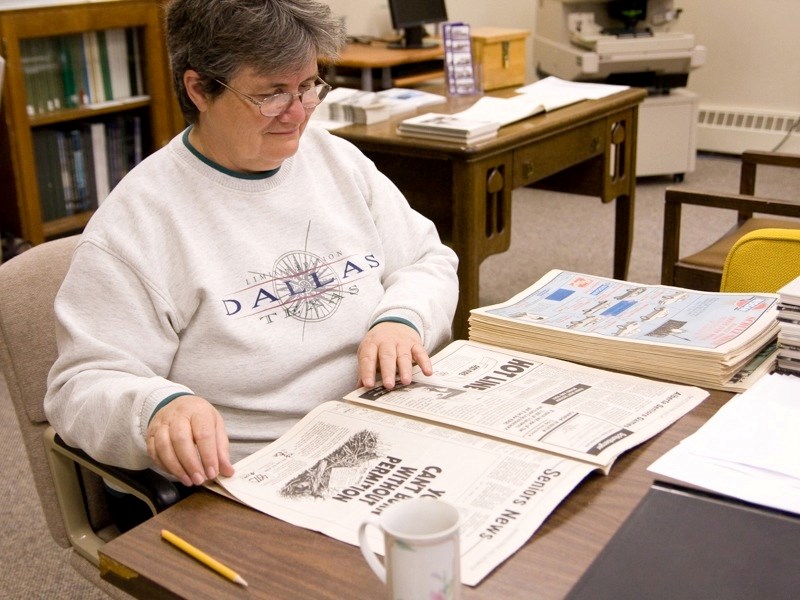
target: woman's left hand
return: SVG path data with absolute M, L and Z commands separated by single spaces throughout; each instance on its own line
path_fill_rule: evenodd
M 381 383 L 387 389 L 392 389 L 398 379 L 405 386 L 411 382 L 413 363 L 418 364 L 425 375 L 432 375 L 431 359 L 422 344 L 421 338 L 415 329 L 405 324 L 392 322 L 381 322 L 370 329 L 362 340 L 357 353 L 359 377 L 359 386 L 372 387 L 376 386 L 376 373 L 380 373 Z

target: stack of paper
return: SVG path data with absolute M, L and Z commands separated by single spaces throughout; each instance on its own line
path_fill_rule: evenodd
M 800 417 L 800 378 L 774 373 L 762 378 L 749 390 L 732 398 L 694 434 L 684 440 L 650 466 L 648 470 L 662 477 L 750 502 L 800 514 Z
M 376 96 L 381 102 L 389 107 L 389 111 L 392 116 L 412 112 L 421 107 L 445 102 L 447 98 L 442 95 L 411 88 L 392 88 L 376 92 Z
M 336 88 L 331 90 L 322 105 L 327 105 L 330 119 L 336 121 L 342 121 L 350 123 L 367 124 L 383 121 L 389 118 L 390 114 L 388 107 L 372 92 L 348 88 Z
M 447 141 L 466 143 L 473 143 L 495 137 L 500 126 L 496 121 L 478 120 L 463 117 L 456 114 L 426 113 L 403 120 L 397 127 L 398 134 L 402 135 Z
M 440 95 L 413 89 L 393 88 L 376 92 L 370 92 L 352 88 L 340 87 L 331 90 L 323 102 L 316 109 L 312 117 L 312 123 L 330 129 L 334 129 L 351 124 L 362 124 L 367 125 L 385 121 L 394 116 L 412 112 L 423 106 L 444 102 L 446 98 Z
M 504 303 L 472 310 L 469 322 L 471 340 L 587 364 L 594 366 L 714 389 L 742 391 L 774 366 L 777 349 L 777 294 L 704 292 L 658 285 L 645 285 L 584 274 L 553 270 L 533 285 Z
M 796 375 L 800 375 L 800 276 L 777 291 L 779 298 L 778 311 L 778 320 L 779 324 L 777 366 L 780 372 Z

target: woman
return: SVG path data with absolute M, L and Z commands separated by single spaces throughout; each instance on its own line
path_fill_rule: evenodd
M 439 239 L 433 224 L 411 209 L 398 190 L 355 147 L 319 128 L 307 128 L 310 116 L 329 88 L 318 76 L 318 59 L 335 59 L 345 33 L 326 5 L 310 0 L 174 0 L 167 8 L 167 37 L 174 82 L 189 128 L 147 158 L 120 182 L 88 223 L 56 302 L 59 356 L 51 371 L 45 406 L 50 422 L 68 444 L 78 446 L 101 462 L 134 469 L 156 467 L 189 486 L 220 475 L 233 475 L 232 464 L 280 435 L 318 403 L 341 397 L 356 385 L 408 383 L 413 361 L 430 375 L 429 353 L 448 340 L 457 298 L 456 257 Z

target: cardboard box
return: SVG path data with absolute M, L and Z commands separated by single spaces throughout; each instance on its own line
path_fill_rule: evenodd
M 479 75 L 480 83 L 484 91 L 524 84 L 526 67 L 526 38 L 530 35 L 530 31 L 521 29 L 512 29 L 493 27 L 474 27 L 471 31 L 473 60 Z

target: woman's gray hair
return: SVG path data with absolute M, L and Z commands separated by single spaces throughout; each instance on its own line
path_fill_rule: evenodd
M 314 59 L 335 60 L 346 39 L 345 29 L 341 20 L 333 16 L 328 5 L 312 0 L 171 0 L 167 7 L 166 17 L 167 43 L 174 86 L 185 118 L 191 124 L 197 119 L 198 110 L 188 96 L 183 81 L 184 71 L 191 69 L 197 71 L 201 78 L 206 93 L 216 96 L 225 89 L 214 80 L 228 81 L 244 68 L 250 68 L 260 75 L 285 74 L 298 69 Z

